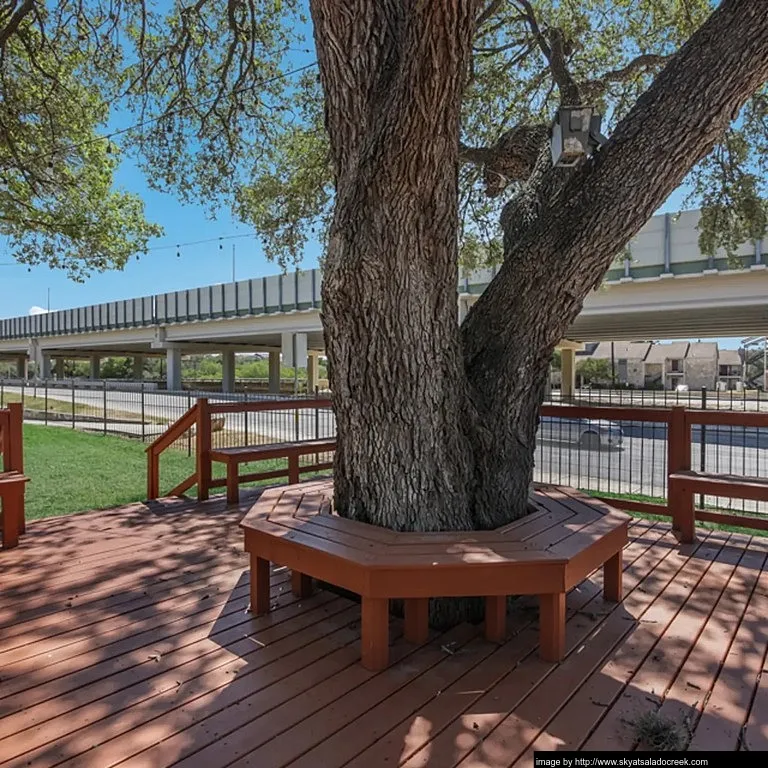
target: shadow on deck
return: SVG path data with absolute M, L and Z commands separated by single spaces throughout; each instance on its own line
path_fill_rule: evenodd
M 636 521 L 625 554 L 625 601 L 618 606 L 602 602 L 599 572 L 568 594 L 567 657 L 561 664 L 545 663 L 537 657 L 537 610 L 534 602 L 522 599 L 508 618 L 510 640 L 501 646 L 484 641 L 480 627 L 461 625 L 417 649 L 399 640 L 399 623 L 393 622 L 392 666 L 382 673 L 367 672 L 359 663 L 359 605 L 324 591 L 302 602 L 292 596 L 287 571 L 274 571 L 271 596 L 278 610 L 254 620 L 248 610 L 248 572 L 238 523 L 256 494 L 227 509 L 220 498 L 201 504 L 173 499 L 31 523 L 19 547 L 0 554 L 0 766 L 109 766 L 206 766 L 407 768 L 497 768 L 532 764 L 533 750 L 631 750 L 637 747 L 633 722 L 642 712 L 657 711 L 675 721 L 691 750 L 768 750 L 768 676 L 762 675 L 768 643 L 768 540 L 704 530 L 698 543 L 680 548 L 666 524 Z

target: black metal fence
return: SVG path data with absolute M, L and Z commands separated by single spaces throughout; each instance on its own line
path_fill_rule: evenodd
M 701 388 L 684 391 L 670 390 L 614 389 L 579 389 L 572 395 L 564 397 L 559 389 L 552 390 L 546 399 L 547 403 L 558 404 L 623 406 L 630 407 L 671 407 L 677 405 L 695 409 L 706 409 L 711 408 L 729 410 L 752 411 L 768 410 L 768 393 L 761 390 L 724 390 Z

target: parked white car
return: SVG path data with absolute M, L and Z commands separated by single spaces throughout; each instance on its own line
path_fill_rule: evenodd
M 623 431 L 618 423 L 606 420 L 596 420 L 584 418 L 568 418 L 543 416 L 540 420 L 538 436 L 545 440 L 576 443 L 587 449 L 599 449 L 605 447 L 621 447 L 623 443 Z

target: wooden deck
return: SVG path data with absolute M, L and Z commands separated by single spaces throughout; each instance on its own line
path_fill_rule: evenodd
M 136 767 L 203 766 L 406 768 L 495 768 L 531 765 L 533 749 L 634 749 L 633 718 L 657 707 L 691 734 L 691 749 L 768 750 L 768 675 L 764 674 L 768 641 L 768 540 L 737 534 L 702 532 L 698 543 L 679 547 L 666 524 L 635 522 L 625 554 L 625 600 L 619 607 L 602 602 L 599 572 L 568 594 L 567 657 L 559 665 L 538 659 L 535 603 L 524 599 L 509 617 L 510 640 L 501 646 L 483 640 L 481 627 L 461 626 L 419 648 L 397 641 L 392 649 L 393 666 L 381 673 L 367 672 L 359 663 L 359 606 L 322 591 L 304 602 L 292 597 L 286 572 L 275 571 L 271 590 L 277 610 L 255 620 L 249 614 L 247 561 L 237 523 L 255 497 L 244 495 L 240 507 L 225 508 L 221 499 L 194 504 L 177 499 L 32 523 L 17 549 L 0 552 L 0 766 Z

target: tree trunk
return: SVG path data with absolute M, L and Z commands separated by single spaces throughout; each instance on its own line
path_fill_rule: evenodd
M 726 0 L 668 65 L 595 158 L 573 173 L 547 167 L 546 155 L 539 156 L 528 191 L 504 210 L 505 263 L 458 331 L 457 324 L 457 174 L 461 93 L 477 4 L 467 0 L 410 3 L 405 0 L 311 1 L 336 181 L 336 207 L 326 259 L 323 289 L 323 315 L 338 433 L 335 475 L 337 506 L 343 515 L 400 530 L 495 528 L 526 513 L 539 409 L 552 350 L 579 312 L 587 293 L 599 284 L 611 261 L 724 131 L 748 96 L 768 78 L 768 13 L 754 0 Z
M 463 75 L 472 32 L 471 2 L 455 1 L 442 3 L 360 2 L 353 4 L 358 17 L 347 19 L 342 2 L 312 2 L 321 75 L 326 96 L 326 117 L 337 174 L 337 198 L 324 269 L 323 317 L 338 435 L 334 476 L 337 508 L 349 517 L 400 530 L 471 529 L 472 455 L 468 433 L 472 420 L 459 340 L 457 309 L 458 134 Z M 350 94 L 350 81 L 359 89 Z

